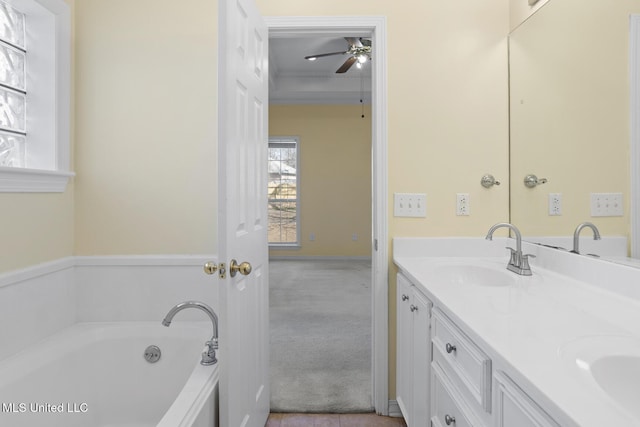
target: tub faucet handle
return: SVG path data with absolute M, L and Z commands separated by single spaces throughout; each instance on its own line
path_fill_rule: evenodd
M 216 353 L 214 345 L 217 345 L 212 341 L 208 341 L 205 343 L 206 349 L 202 352 L 202 357 L 201 364 L 206 365 L 212 365 L 216 363 L 217 363 Z

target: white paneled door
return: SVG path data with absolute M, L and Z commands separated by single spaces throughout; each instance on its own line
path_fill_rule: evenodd
M 269 380 L 268 257 L 266 191 L 267 187 L 268 99 L 268 32 L 253 0 L 219 0 L 219 98 L 218 102 L 219 150 L 218 166 L 219 182 L 218 198 L 219 208 L 219 261 L 226 263 L 226 277 L 220 280 L 220 425 L 226 427 L 264 427 L 268 416 L 270 395 Z M 238 267 L 234 268 L 232 260 L 237 260 Z

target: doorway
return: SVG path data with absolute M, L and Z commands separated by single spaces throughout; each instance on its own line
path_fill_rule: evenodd
M 386 100 L 386 21 L 384 17 L 264 17 L 271 37 L 309 37 L 315 35 L 343 37 L 358 37 L 364 32 L 371 35 L 371 40 L 376 59 L 372 62 L 373 71 L 372 75 L 371 128 L 372 139 L 371 148 L 371 170 L 372 174 L 371 187 L 371 216 L 372 220 L 371 235 L 371 327 L 372 405 L 380 415 L 389 415 L 388 388 L 388 248 L 387 225 L 387 177 L 386 154 L 387 144 L 386 125 L 387 121 Z

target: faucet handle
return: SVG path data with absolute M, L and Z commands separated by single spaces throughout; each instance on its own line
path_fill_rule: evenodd
M 536 256 L 532 254 L 524 254 L 522 257 L 522 269 L 525 270 L 530 270 L 529 262 L 529 258 L 536 258 Z
M 206 365 L 212 365 L 217 363 L 216 353 L 213 341 L 207 341 L 205 344 L 205 349 L 202 354 L 201 364 Z
M 510 259 L 509 264 L 512 265 L 518 265 L 517 260 L 517 251 L 514 249 L 510 247 L 507 247 L 505 248 L 510 250 Z

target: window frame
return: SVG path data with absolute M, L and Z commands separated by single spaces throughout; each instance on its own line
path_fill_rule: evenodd
M 301 180 L 300 173 L 300 149 L 300 138 L 295 136 L 270 136 L 268 140 L 268 150 L 270 149 L 272 143 L 294 143 L 296 148 L 296 196 L 295 200 L 296 206 L 296 242 L 274 242 L 268 241 L 268 245 L 270 249 L 297 249 L 301 248 L 301 197 L 300 184 Z M 267 203 L 271 200 L 267 193 Z
M 27 116 L 26 167 L 0 167 L 0 192 L 64 192 L 71 177 L 76 176 L 71 170 L 70 118 L 71 114 L 71 14 L 70 7 L 64 0 L 3 0 L 26 15 L 27 71 Z

